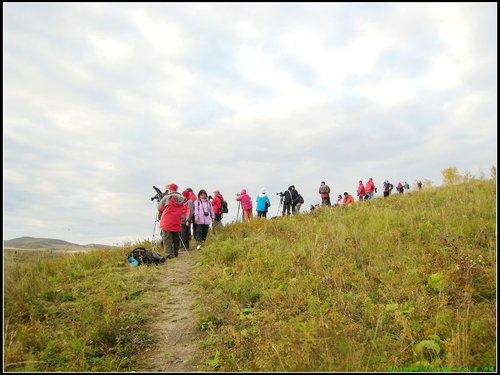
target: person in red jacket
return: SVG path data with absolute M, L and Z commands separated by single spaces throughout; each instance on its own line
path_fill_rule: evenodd
M 375 192 L 376 194 L 376 189 L 372 178 L 369 178 L 369 180 L 366 184 L 365 192 L 367 196 L 366 199 L 373 199 L 374 195 Z
M 223 197 L 219 190 L 215 190 L 213 193 L 214 195 L 211 201 L 214 213 L 214 222 L 213 227 L 220 226 L 222 226 L 221 219 L 222 221 L 222 207 Z
M 344 192 L 343 205 L 346 206 L 354 204 L 355 201 L 352 195 L 351 195 L 346 192 Z
M 364 198 L 366 194 L 364 185 L 363 184 L 362 180 L 359 180 L 359 183 L 357 191 L 357 195 L 359 199 L 359 201 L 362 201 Z
M 405 193 L 404 192 L 404 187 L 402 183 L 400 181 L 396 187 L 397 191 L 401 194 Z
M 162 198 L 158 204 L 158 209 L 161 214 L 160 225 L 162 232 L 163 245 L 166 253 L 166 258 L 173 258 L 178 256 L 180 242 L 179 239 L 179 234 L 181 231 L 181 219 L 184 212 L 185 214 L 184 197 L 177 191 L 178 187 L 176 184 L 170 184 L 168 187 L 169 192 Z

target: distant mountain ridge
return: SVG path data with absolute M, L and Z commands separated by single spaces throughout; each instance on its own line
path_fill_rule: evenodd
M 27 237 L 22 237 L 4 241 L 4 248 L 32 249 L 36 249 L 71 250 L 83 250 L 87 249 L 110 248 L 114 248 L 115 246 L 106 245 L 98 244 L 93 244 L 81 245 L 62 240 L 45 238 L 35 238 L 25 236 Z

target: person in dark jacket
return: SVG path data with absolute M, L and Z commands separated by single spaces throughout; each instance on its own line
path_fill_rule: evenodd
M 387 180 L 385 180 L 383 185 L 384 189 L 383 194 L 384 197 L 388 197 L 390 195 L 393 188 L 393 185 Z
M 177 190 L 178 186 L 175 184 L 168 185 L 169 192 L 158 202 L 158 209 L 161 214 L 160 225 L 162 232 L 162 238 L 164 247 L 166 254 L 166 258 L 173 258 L 178 256 L 180 241 L 179 233 L 181 232 L 181 219 L 182 215 L 185 211 L 184 202 L 184 198 Z
M 190 197 L 189 190 L 185 190 L 181 193 L 184 198 L 184 212 L 181 218 L 181 227 L 182 225 L 181 233 L 181 237 L 186 249 L 189 249 L 191 236 L 191 218 L 194 217 L 194 204 Z
M 299 212 L 300 210 L 301 204 L 303 203 L 303 199 L 302 197 L 296 189 L 294 185 L 291 186 L 292 189 L 291 194 L 292 198 L 292 202 L 291 206 L 292 210 L 292 214 L 295 214 Z
M 283 193 L 279 195 L 283 198 L 283 209 L 282 216 L 285 216 L 285 211 L 287 216 L 291 214 L 292 200 L 292 190 L 293 190 L 292 186 L 289 186 L 287 190 Z

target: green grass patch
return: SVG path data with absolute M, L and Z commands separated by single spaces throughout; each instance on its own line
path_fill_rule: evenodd
M 204 347 L 207 371 L 385 371 L 396 368 L 456 369 L 493 366 L 496 362 L 496 259 L 496 186 L 494 180 L 475 180 L 468 183 L 429 189 L 356 204 L 351 207 L 320 208 L 310 213 L 283 218 L 237 223 L 222 228 L 211 240 L 200 255 L 200 263 L 195 276 L 199 313 L 201 326 L 208 327 L 209 336 Z
M 82 372 L 129 371 L 135 368 L 134 360 L 137 354 L 155 344 L 149 323 L 148 313 L 156 280 L 154 267 L 130 267 L 125 257 L 130 249 L 97 250 L 74 254 L 59 254 L 55 256 L 40 256 L 44 251 L 33 252 L 31 257 L 20 258 L 18 254 L 8 256 L 4 268 L 4 371 L 27 372 Z

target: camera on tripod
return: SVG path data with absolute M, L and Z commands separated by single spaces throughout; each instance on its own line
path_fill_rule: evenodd
M 163 194 L 159 188 L 153 185 L 153 187 L 157 193 L 155 196 L 151 197 L 151 200 L 155 200 L 155 199 L 159 202 L 168 192 L 169 191 L 165 191 Z
M 278 193 L 275 194 L 280 196 L 280 197 L 284 196 L 284 193 L 282 192 L 280 192 Z

